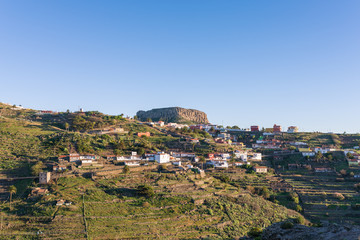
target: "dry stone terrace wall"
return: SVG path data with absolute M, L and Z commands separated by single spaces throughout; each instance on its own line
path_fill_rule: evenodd
M 179 107 L 172 107 L 168 108 L 164 108 L 154 109 L 147 111 L 139 111 L 137 112 L 137 116 L 140 120 L 145 121 L 150 117 L 153 121 L 157 121 L 162 120 L 168 122 L 186 122 L 201 123 L 205 124 L 209 123 L 207 116 L 205 113 L 198 110 L 181 108 Z

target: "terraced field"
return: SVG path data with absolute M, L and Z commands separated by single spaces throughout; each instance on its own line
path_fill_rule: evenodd
M 318 173 L 319 174 L 297 175 L 288 175 L 282 174 L 288 183 L 289 183 L 295 188 L 300 197 L 304 210 L 305 216 L 319 220 L 327 220 L 333 222 L 347 222 L 360 224 L 360 210 L 354 209 L 352 206 L 360 203 L 360 196 L 358 192 L 356 192 L 353 186 L 355 182 L 338 182 L 335 175 L 329 175 Z M 335 194 L 342 194 L 345 198 L 344 200 L 340 200 Z
M 259 197 L 250 194 L 245 190 L 230 185 L 210 176 L 201 179 L 191 173 L 178 174 L 147 171 L 120 175 L 114 178 L 100 177 L 96 179 L 89 179 L 78 177 L 66 177 L 58 179 L 57 183 L 49 186 L 50 193 L 35 200 L 26 199 L 26 194 L 16 199 L 13 204 L 13 209 L 9 210 L 8 202 L 1 205 L 0 209 L 3 213 L 2 230 L 0 234 L 0 239 L 112 239 L 135 238 L 182 239 L 205 237 L 213 239 L 232 238 L 244 236 L 254 227 L 266 227 L 275 222 L 299 216 L 297 212 L 290 210 Z M 137 185 L 146 183 L 151 186 L 155 193 L 154 197 L 145 197 L 138 194 Z M 73 202 L 71 206 L 55 206 L 56 200 L 63 199 Z

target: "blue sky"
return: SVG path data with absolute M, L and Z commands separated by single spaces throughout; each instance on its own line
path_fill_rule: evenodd
M 275 123 L 285 126 L 296 125 L 304 131 L 360 132 L 358 104 L 358 94 L 360 87 L 360 4 L 359 0 L 335 1 L 331 0 L 305 1 L 278 0 L 274 1 L 214 1 L 208 0 L 182 1 L 114 1 L 37 1 L 0 0 L 0 101 L 36 109 L 75 110 L 82 106 L 85 110 L 98 110 L 105 113 L 133 115 L 139 110 L 173 106 L 198 109 L 207 113 L 210 121 L 214 123 L 247 127 L 254 124 L 270 128 Z

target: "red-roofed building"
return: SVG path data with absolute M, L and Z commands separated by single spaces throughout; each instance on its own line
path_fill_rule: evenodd
M 259 126 L 251 126 L 251 132 L 258 132 L 259 130 Z
M 274 124 L 273 128 L 273 132 L 276 133 L 277 132 L 281 132 L 282 130 L 281 126 L 279 125 Z
M 150 137 L 150 132 L 140 132 L 136 134 L 138 135 L 136 136 L 140 137 L 145 136 Z
M 199 129 L 197 130 L 202 130 L 203 128 L 203 126 L 199 125 L 194 125 L 190 126 L 190 129 L 192 130 Z

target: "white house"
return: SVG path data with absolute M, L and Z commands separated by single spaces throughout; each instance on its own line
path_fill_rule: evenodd
M 155 161 L 161 164 L 162 163 L 168 163 L 170 160 L 170 155 L 166 153 L 159 153 L 155 155 Z
M 216 168 L 228 168 L 228 164 L 227 161 L 218 161 L 214 160 L 209 162 L 207 163 L 211 165 L 212 165 Z
M 95 160 L 96 156 L 95 158 L 95 155 L 80 155 L 79 158 L 81 160 Z
M 222 153 L 219 155 L 223 158 L 221 159 L 230 159 L 231 157 L 230 153 Z
M 239 159 L 239 158 L 243 161 L 247 161 L 247 152 L 235 151 L 234 153 L 235 157 Z
M 133 152 L 131 156 L 117 156 L 116 159 L 118 161 L 139 161 L 143 159 L 140 156 L 136 155 L 133 155 L 133 153 L 137 154 L 135 153 L 137 152 Z
M 136 161 L 126 161 L 124 164 L 127 166 L 140 166 L 140 163 Z
M 218 137 L 224 139 L 230 139 L 231 135 L 228 133 L 224 132 L 219 134 L 218 133 Z
M 309 151 L 303 151 L 305 152 L 301 152 L 304 157 L 308 156 L 311 157 L 315 156 L 315 152 Z
M 314 150 L 316 153 L 319 152 L 323 154 L 325 154 L 332 151 L 336 151 L 336 149 L 328 148 L 323 148 L 318 147 L 314 148 Z
M 253 153 L 251 157 L 251 160 L 260 161 L 262 160 L 262 154 L 260 153 Z
M 234 162 L 234 164 L 232 165 L 237 166 L 241 166 L 245 164 L 244 162 Z
M 79 160 L 81 161 L 81 165 L 88 164 L 92 164 L 93 162 L 93 160 L 91 159 L 85 159 L 83 160 Z
M 150 161 L 155 161 L 155 157 L 153 156 L 156 154 L 145 154 L 145 160 Z
M 255 172 L 258 173 L 266 173 L 268 170 L 268 168 L 264 166 L 255 166 L 254 169 Z

